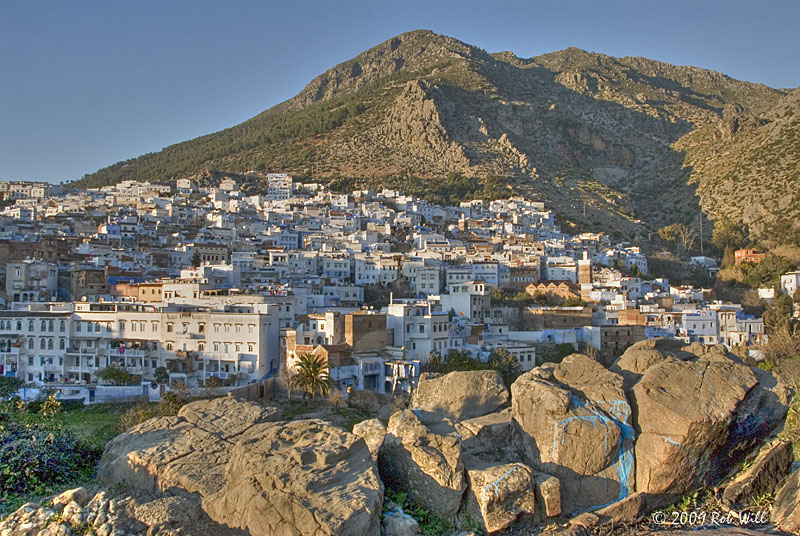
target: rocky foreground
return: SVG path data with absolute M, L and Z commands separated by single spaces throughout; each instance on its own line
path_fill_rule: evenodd
M 721 349 L 651 339 L 631 347 L 609 370 L 587 356 L 573 354 L 558 364 L 547 363 L 520 377 L 508 391 L 495 371 L 456 372 L 441 376 L 424 374 L 408 408 L 392 415 L 385 426 L 377 419 L 361 422 L 349 433 L 322 420 L 282 421 L 279 410 L 228 398 L 188 403 L 177 416 L 148 420 L 109 442 L 99 466 L 99 490 L 71 490 L 44 506 L 29 503 L 0 523 L 0 536 L 73 534 L 170 536 L 175 535 L 414 535 L 420 527 L 396 505 L 384 506 L 384 487 L 403 492 L 431 512 L 461 528 L 479 527 L 488 533 L 514 529 L 529 534 L 545 529 L 580 535 L 608 522 L 628 523 L 697 489 L 717 486 L 721 504 L 737 509 L 766 494 L 776 493 L 770 527 L 789 532 L 800 532 L 800 472 L 791 473 L 792 453 L 790 444 L 772 438 L 785 419 L 792 394 L 772 373 L 748 367 Z M 748 469 L 731 478 L 746 459 Z

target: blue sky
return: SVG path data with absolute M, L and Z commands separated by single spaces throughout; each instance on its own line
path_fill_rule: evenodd
M 0 11 L 0 179 L 42 179 L 55 182 L 77 178 L 107 165 L 236 124 L 298 93 L 307 82 L 330 67 L 404 31 L 423 28 L 449 35 L 492 52 L 510 50 L 523 58 L 572 46 L 616 56 L 634 55 L 717 70 L 735 78 L 764 83 L 775 88 L 800 86 L 800 41 L 795 36 L 800 7 L 798 0 L 758 2 L 734 0 L 607 1 L 415 1 L 267 1 L 73 0 L 67 1 L 3 0 Z

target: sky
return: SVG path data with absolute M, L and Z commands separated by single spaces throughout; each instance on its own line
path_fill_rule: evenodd
M 796 38 L 800 1 L 686 0 L 525 1 L 473 0 L 336 1 L 198 0 L 0 0 L 0 180 L 72 180 L 111 164 L 185 140 L 233 126 L 298 93 L 312 79 L 334 65 L 400 33 L 416 29 L 430 29 L 493 52 L 509 50 L 524 58 L 573 46 L 614 56 L 638 56 L 716 70 L 735 78 L 783 89 L 800 86 L 800 39 Z

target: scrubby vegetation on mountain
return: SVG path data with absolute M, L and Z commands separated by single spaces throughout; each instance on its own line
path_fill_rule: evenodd
M 659 228 L 680 223 L 699 232 L 699 218 L 705 218 L 703 239 L 710 240 L 714 221 L 737 224 L 751 241 L 762 241 L 767 248 L 799 241 L 800 203 L 796 191 L 800 135 L 799 90 L 789 92 L 730 78 L 717 72 L 634 57 L 616 58 L 572 48 L 523 60 L 508 52 L 491 54 L 446 36 L 417 30 L 397 36 L 318 76 L 298 95 L 237 126 L 105 168 L 78 180 L 77 186 L 95 187 L 127 179 L 167 181 L 220 169 L 232 172 L 280 170 L 346 187 L 358 185 L 404 187 L 442 202 L 473 197 L 488 198 L 510 190 L 548 202 L 571 227 L 600 229 L 636 240 L 649 237 Z

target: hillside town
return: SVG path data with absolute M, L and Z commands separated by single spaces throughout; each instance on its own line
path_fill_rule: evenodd
M 755 346 L 765 339 L 764 319 L 746 314 L 742 305 L 714 300 L 707 289 L 671 285 L 669 280 L 649 275 L 647 258 L 636 244 L 615 242 L 602 232 L 569 234 L 558 227 L 555 213 L 543 204 L 517 197 L 492 201 L 464 201 L 458 206 L 441 206 L 391 190 L 336 193 L 320 184 L 299 182 L 284 172 L 255 177 L 266 185 L 265 194 L 247 195 L 234 176 L 224 176 L 213 185 L 182 178 L 168 185 L 124 181 L 113 186 L 79 191 L 45 183 L 0 182 L 5 207 L 0 214 L 0 255 L 5 284 L 0 299 L 0 374 L 22 379 L 31 398 L 44 388 L 91 403 L 112 396 L 99 372 L 110 367 L 123 369 L 135 380 L 123 394 L 147 394 L 163 384 L 241 386 L 291 374 L 299 356 L 309 353 L 324 358 L 335 388 L 390 393 L 409 391 L 430 358 L 458 351 L 485 361 L 500 348 L 512 354 L 522 371 L 576 350 L 609 362 L 637 341 L 658 337 L 720 345 L 759 357 Z M 782 290 L 793 296 L 800 282 L 800 271 L 782 276 Z M 713 273 L 716 260 L 700 256 L 692 260 Z M 758 262 L 757 252 L 741 250 L 736 261 Z

